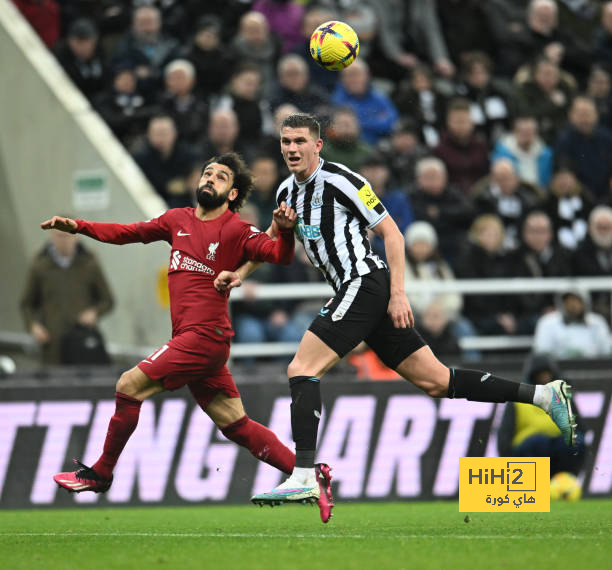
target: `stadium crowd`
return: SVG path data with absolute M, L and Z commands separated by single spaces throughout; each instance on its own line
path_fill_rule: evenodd
M 123 0 L 13 0 L 66 71 L 136 161 L 169 208 L 193 205 L 201 164 L 211 156 L 233 150 L 242 153 L 256 175 L 256 188 L 243 215 L 264 228 L 271 220 L 275 189 L 287 173 L 279 150 L 278 125 L 295 110 L 316 114 L 325 126 L 323 159 L 340 162 L 364 175 L 406 236 L 407 277 L 432 279 L 611 275 L 612 265 L 612 1 L 578 0 L 359 0 L 284 1 L 280 0 Z M 545 295 L 523 295 L 418 297 L 412 302 L 427 341 L 442 351 L 458 352 L 456 337 L 471 334 L 533 334 L 546 314 L 564 311 L 563 299 Z M 271 308 L 251 302 L 257 296 L 254 284 L 246 301 L 236 307 L 235 324 L 239 341 L 298 340 L 317 307 L 297 302 Z M 335 18 L 348 22 L 360 35 L 360 57 L 339 74 L 320 69 L 309 55 L 309 37 L 317 25 Z M 258 282 L 311 281 L 321 278 L 299 253 L 290 269 L 271 267 L 256 274 Z M 586 298 L 581 291 L 582 310 L 559 319 L 559 325 L 577 324 L 589 332 L 591 311 L 610 321 L 610 294 Z M 583 342 L 567 347 L 568 356 L 580 356 Z M 602 343 L 603 355 L 610 352 L 609 340 Z

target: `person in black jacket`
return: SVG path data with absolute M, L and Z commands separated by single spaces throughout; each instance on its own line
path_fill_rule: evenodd
M 540 210 L 534 210 L 527 215 L 523 222 L 521 232 L 521 244 L 518 249 L 510 254 L 509 264 L 512 276 L 520 277 L 530 277 L 539 278 L 571 275 L 571 252 L 555 242 L 551 220 L 546 213 Z M 519 334 L 533 334 L 535 325 L 539 317 L 555 308 L 553 296 L 549 294 L 530 293 L 516 296 L 517 308 L 518 330 Z
M 570 450 L 565 444 L 559 430 L 546 414 L 536 407 L 518 403 L 507 403 L 498 434 L 498 449 L 501 457 L 550 457 L 550 477 L 560 472 L 568 472 L 578 475 L 584 461 L 586 450 L 583 437 L 584 429 L 578 419 L 579 442 L 574 450 Z M 545 354 L 533 354 L 526 363 L 525 372 L 525 383 L 542 385 L 560 376 L 561 372 L 553 358 Z M 580 416 L 573 401 L 574 410 L 579 419 Z
M 54 49 L 56 57 L 68 75 L 85 96 L 90 100 L 103 91 L 108 81 L 108 71 L 105 61 L 105 57 L 99 42 L 98 30 L 91 20 L 83 18 L 74 21 L 69 28 L 66 39 L 58 43 Z

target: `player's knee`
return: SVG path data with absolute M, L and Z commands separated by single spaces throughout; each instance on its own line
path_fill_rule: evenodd
M 448 390 L 448 383 L 445 384 L 441 383 L 431 382 L 433 383 L 428 383 L 425 389 L 426 393 L 430 396 L 434 398 L 443 398 L 447 396 Z
M 134 378 L 130 371 L 125 371 L 120 377 L 116 384 L 116 391 L 123 394 L 130 396 L 135 397 L 139 387 L 138 388 L 137 383 Z

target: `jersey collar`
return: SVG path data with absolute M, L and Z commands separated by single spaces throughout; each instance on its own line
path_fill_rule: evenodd
M 307 184 L 313 180 L 319 172 L 324 162 L 322 158 L 319 158 L 319 163 L 317 167 L 313 173 L 305 180 L 303 181 L 299 181 L 295 180 L 298 185 L 299 186 L 303 186 Z

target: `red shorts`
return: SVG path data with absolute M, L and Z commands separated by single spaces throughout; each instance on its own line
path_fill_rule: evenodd
M 200 405 L 205 408 L 220 390 L 229 397 L 241 397 L 233 378 L 226 365 L 230 349 L 229 342 L 223 339 L 215 340 L 193 331 L 188 331 L 176 336 L 138 364 L 138 368 L 151 379 L 160 381 L 166 390 L 175 390 L 187 384 Z

